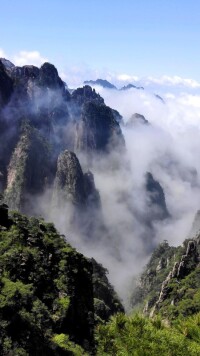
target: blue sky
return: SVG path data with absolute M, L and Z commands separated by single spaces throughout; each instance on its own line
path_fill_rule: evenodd
M 46 58 L 60 68 L 87 66 L 99 71 L 104 70 L 140 76 L 150 76 L 159 77 L 163 75 L 176 76 L 200 80 L 200 0 L 194 0 L 69 0 L 33 0 L 9 0 L 9 1 L 1 0 L 0 29 L 0 47 L 11 59 L 21 51 L 38 51 L 42 57 Z

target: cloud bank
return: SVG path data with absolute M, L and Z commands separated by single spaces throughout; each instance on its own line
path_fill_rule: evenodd
M 118 259 L 113 248 L 112 253 L 106 244 L 98 247 L 87 245 L 82 245 L 80 241 L 77 246 L 87 255 L 94 257 L 109 269 L 111 279 L 120 295 L 125 299 L 127 295 L 127 288 L 132 276 L 140 272 L 149 257 L 148 251 L 148 237 L 155 245 L 166 239 L 173 245 L 180 245 L 189 234 L 196 211 L 200 208 L 200 161 L 199 157 L 200 149 L 200 96 L 183 93 L 177 95 L 168 93 L 163 97 L 164 103 L 152 94 L 146 91 L 132 89 L 125 91 L 110 90 L 97 87 L 96 89 L 105 100 L 106 104 L 120 112 L 123 116 L 124 123 L 122 128 L 126 143 L 127 152 L 125 158 L 120 157 L 121 171 L 109 171 L 108 167 L 112 165 L 113 157 L 109 158 L 107 162 L 97 162 L 93 169 L 96 185 L 100 192 L 104 216 L 115 246 L 117 246 L 119 253 Z M 153 233 L 143 223 L 147 209 L 147 198 L 145 188 L 145 175 L 149 170 L 164 189 L 167 206 L 171 216 L 168 220 L 153 222 Z M 140 113 L 149 121 L 149 125 L 138 125 L 128 126 L 129 119 L 133 113 Z

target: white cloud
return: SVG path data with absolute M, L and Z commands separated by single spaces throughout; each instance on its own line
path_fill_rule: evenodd
M 148 77 L 143 79 L 143 82 L 147 85 L 151 84 L 152 83 L 168 86 L 184 86 L 192 88 L 199 88 L 200 86 L 200 82 L 197 81 L 193 79 L 183 78 L 182 78 L 178 76 L 172 76 L 172 77 L 165 75 L 164 75 L 159 78 L 151 77 L 153 76 L 148 76 Z
M 158 77 L 151 76 L 141 77 L 135 75 L 124 73 L 119 73 L 108 70 L 110 69 L 104 68 L 100 69 L 92 68 L 85 64 L 82 63 L 65 69 L 61 68 L 60 73 L 61 78 L 66 81 L 69 86 L 74 88 L 82 85 L 85 80 L 95 80 L 99 78 L 108 80 L 119 88 L 130 83 L 140 86 L 142 86 L 151 91 L 163 93 L 167 93 L 169 90 L 171 95 L 176 90 L 180 91 L 181 90 L 185 91 L 189 90 L 193 91 L 199 89 L 200 89 L 200 82 L 194 79 L 190 78 L 183 78 L 177 75 L 171 76 L 165 75 Z M 15 55 L 9 55 L 0 47 L 0 57 L 7 58 L 16 65 L 20 66 L 32 64 L 32 65 L 41 66 L 45 62 L 49 60 L 38 51 L 26 51 L 24 50 L 14 54 Z
M 129 82 L 129 83 L 133 81 L 138 81 L 139 79 L 140 78 L 136 76 L 132 76 L 127 74 L 120 74 L 118 75 L 117 76 L 117 80 L 124 82 Z
M 0 48 L 0 58 L 6 58 L 6 54 L 2 48 Z
M 68 83 L 70 87 L 77 87 L 84 84 L 82 83 L 86 80 L 95 80 L 99 78 L 108 80 L 113 84 L 119 88 L 130 83 L 138 86 L 142 86 L 148 90 L 152 92 L 161 94 L 169 92 L 171 94 L 181 92 L 181 91 L 186 92 L 190 91 L 194 93 L 195 90 L 200 90 L 200 81 L 190 78 L 183 78 L 177 75 L 173 76 L 169 76 L 165 75 L 159 77 L 149 76 L 144 77 L 140 77 L 136 75 L 132 75 L 125 73 L 119 73 L 111 71 L 107 69 L 103 69 L 99 70 L 89 67 L 85 65 L 76 66 L 66 68 L 68 69 L 63 69 L 61 74 L 61 78 Z
M 108 244 L 102 248 L 91 249 L 88 245 L 84 246 L 80 243 L 84 253 L 95 258 L 108 268 L 112 282 L 121 296 L 125 299 L 126 284 L 131 274 L 137 273 L 146 262 L 146 245 L 151 241 L 160 242 L 166 239 L 173 245 L 177 245 L 183 242 L 190 230 L 195 213 L 200 207 L 200 162 L 199 158 L 200 148 L 200 142 L 199 138 L 200 132 L 200 96 L 188 94 L 170 95 L 164 98 L 165 104 L 147 91 L 134 90 L 121 91 L 105 89 L 98 86 L 98 91 L 105 100 L 106 104 L 118 110 L 123 116 L 126 122 L 135 111 L 144 115 L 151 125 L 137 125 L 131 128 L 123 127 L 126 144 L 126 159 L 120 159 L 121 171 L 112 173 L 106 167 L 102 167 L 98 158 L 96 167 L 92 169 L 94 174 L 96 185 L 100 192 L 104 216 L 112 237 L 115 241 L 115 246 L 120 246 L 120 260 L 115 259 L 108 248 Z M 159 181 L 164 189 L 167 205 L 172 218 L 167 221 L 158 221 L 154 223 L 155 237 L 145 231 L 145 240 L 143 230 L 148 228 L 137 219 L 140 214 L 145 216 L 146 202 L 146 193 L 144 189 L 144 176 L 147 171 L 152 172 L 155 179 Z M 128 162 L 129 172 L 123 173 L 123 162 Z M 128 192 L 128 205 L 126 198 Z
M 199 110 L 200 106 L 200 96 L 198 95 L 193 95 L 189 94 L 187 95 L 183 95 L 178 99 L 179 103 L 187 106 L 192 106 L 194 108 L 198 108 Z
M 15 55 L 14 55 L 12 60 L 15 65 L 19 66 L 28 65 L 32 65 L 39 66 L 43 64 L 44 62 L 48 61 L 48 59 L 44 57 L 37 51 L 20 51 L 20 52 Z

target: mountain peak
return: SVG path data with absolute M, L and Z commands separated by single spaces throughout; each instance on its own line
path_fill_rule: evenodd
M 128 85 L 122 87 L 120 90 L 126 90 L 133 89 L 144 90 L 144 87 L 141 86 L 137 86 L 132 84 L 128 84 Z
M 129 127 L 131 127 L 139 125 L 149 125 L 149 121 L 144 117 L 144 115 L 138 113 L 134 113 L 129 119 L 127 123 L 125 124 Z
M 56 88 L 56 87 L 60 88 L 64 86 L 64 85 L 61 79 L 58 74 L 58 72 L 55 66 L 54 65 L 47 62 L 46 62 L 41 66 L 40 70 L 39 79 L 40 84 L 44 85 L 51 88 Z
M 113 85 L 113 84 L 106 80 L 102 79 L 98 79 L 96 80 L 92 80 L 84 81 L 84 84 L 97 85 L 98 85 L 104 88 L 113 89 L 117 89 L 116 86 Z

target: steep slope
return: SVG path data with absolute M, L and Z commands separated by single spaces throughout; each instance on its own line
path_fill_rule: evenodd
M 75 126 L 74 149 L 75 152 L 82 152 L 86 154 L 91 158 L 91 154 L 96 153 L 105 153 L 110 150 L 114 150 L 118 147 L 119 150 L 124 148 L 124 140 L 119 123 L 118 122 L 120 119 L 118 113 L 105 105 L 103 99 L 93 90 L 88 85 L 73 92 L 72 97 L 72 103 L 75 99 L 76 107 L 76 114 L 80 115 L 80 119 L 76 121 Z
M 6 201 L 12 209 L 17 209 L 29 213 L 33 212 L 32 205 L 33 197 L 43 193 L 51 178 L 50 169 L 50 149 L 48 144 L 40 134 L 39 131 L 25 124 L 18 143 L 12 155 L 7 171 L 7 187 L 5 193 Z
M 97 236 L 101 238 L 100 233 L 105 234 L 105 229 L 102 215 L 100 195 L 97 189 L 96 189 L 93 175 L 90 171 L 83 173 L 82 169 L 75 153 L 66 150 L 58 156 L 56 175 L 53 188 L 52 203 L 52 218 L 56 216 L 57 220 L 58 226 L 66 226 L 74 231 L 74 232 L 82 235 L 82 239 L 92 239 L 91 242 L 96 240 Z
M 195 215 L 192 225 L 191 230 L 190 230 L 188 238 L 191 238 L 196 235 L 199 235 L 200 227 L 200 210 L 198 210 Z
M 199 294 L 200 296 L 200 240 L 199 236 L 197 238 L 190 240 L 186 240 L 182 246 L 176 247 L 170 247 L 166 241 L 160 245 L 154 252 L 139 280 L 135 282 L 135 287 L 131 299 L 132 307 L 136 308 L 137 307 L 144 308 L 144 312 L 148 314 L 153 315 L 158 312 L 167 318 L 175 318 L 181 315 L 187 316 L 188 315 L 194 314 L 200 311 Z
M 121 130 L 119 125 L 116 121 L 113 114 L 111 109 L 104 105 L 100 106 L 92 102 L 89 102 L 84 105 L 80 122 L 77 126 L 77 139 L 75 142 L 75 151 L 81 151 L 89 153 L 93 151 L 100 152 L 104 152 L 108 150 L 117 146 L 124 146 L 124 141 L 122 137 Z
M 30 194 L 32 198 L 37 194 L 43 193 L 56 176 L 56 165 L 58 157 L 64 150 L 71 150 L 86 158 L 86 170 L 92 166 L 91 156 L 104 153 L 124 147 L 124 139 L 118 122 L 120 118 L 119 113 L 105 105 L 103 98 L 90 87 L 86 86 L 76 89 L 71 95 L 66 88 L 65 84 L 59 76 L 56 68 L 51 63 L 45 63 L 39 68 L 32 66 L 17 67 L 5 59 L 0 62 L 0 76 L 1 80 L 0 95 L 0 138 L 1 142 L 0 159 L 0 192 L 6 191 L 7 201 L 12 208 L 21 209 L 29 214 L 28 203 L 24 208 L 24 201 L 28 198 L 24 195 Z M 26 125 L 32 133 L 23 132 Z
M 158 181 L 153 177 L 152 173 L 148 172 L 146 174 L 146 187 L 148 203 L 147 206 L 149 207 L 149 211 L 148 213 L 152 220 L 163 220 L 167 218 L 169 218 L 170 215 L 167 208 L 164 191 L 162 187 Z
M 53 195 L 54 204 L 58 206 L 63 206 L 66 202 L 71 202 L 76 205 L 81 206 L 85 204 L 86 197 L 84 187 L 84 177 L 79 161 L 74 153 L 66 150 L 58 156 L 57 169 L 54 185 L 54 197 Z
M 104 321 L 108 321 L 112 315 L 120 312 L 124 312 L 123 308 L 116 293 L 111 285 L 109 284 L 107 276 L 108 271 L 104 267 L 98 263 L 92 258 L 91 260 L 93 267 L 93 274 L 94 296 L 94 308 L 96 316 L 96 323 L 101 323 Z
M 124 311 L 122 306 L 104 274 L 103 270 L 97 263 L 86 258 L 70 246 L 58 233 L 52 224 L 33 218 L 29 219 L 18 213 L 13 213 L 8 217 L 7 205 L 0 203 L 0 283 L 1 287 L 0 294 L 0 316 L 1 320 L 0 333 L 0 355 L 14 354 L 31 355 L 81 355 L 85 353 L 78 345 L 91 352 L 94 347 L 94 326 L 99 319 L 108 320 L 108 314 L 104 315 L 94 306 L 97 297 L 111 315 L 118 311 Z M 100 294 L 99 280 L 103 279 L 104 292 Z M 112 308 L 112 301 L 116 302 Z M 101 272 L 97 271 L 98 266 Z
M 13 90 L 13 82 L 12 80 L 6 72 L 5 68 L 2 61 L 0 59 L 0 107 L 4 106 L 9 100 L 12 94 Z

